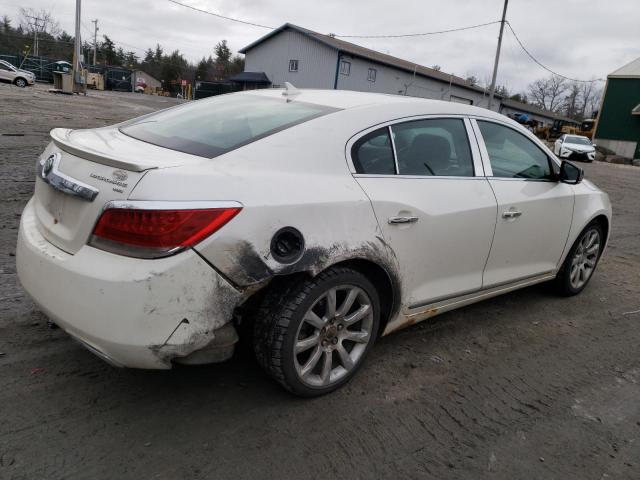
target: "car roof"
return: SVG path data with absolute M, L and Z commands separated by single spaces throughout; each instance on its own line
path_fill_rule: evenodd
M 290 95 L 290 100 L 318 104 L 339 109 L 352 109 L 362 107 L 370 107 L 381 105 L 388 107 L 395 106 L 413 106 L 423 115 L 435 114 L 444 115 L 471 115 L 494 118 L 504 122 L 510 120 L 503 115 L 483 108 L 452 102 L 414 97 L 388 94 L 341 90 L 303 89 L 294 89 Z M 283 94 L 287 93 L 287 89 L 263 89 L 243 92 L 240 94 L 257 95 L 274 98 L 282 98 Z

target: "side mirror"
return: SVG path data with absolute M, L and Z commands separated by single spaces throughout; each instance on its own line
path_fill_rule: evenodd
M 564 183 L 571 184 L 577 184 L 581 182 L 584 176 L 584 171 L 572 163 L 567 161 L 562 161 L 559 176 L 559 180 Z

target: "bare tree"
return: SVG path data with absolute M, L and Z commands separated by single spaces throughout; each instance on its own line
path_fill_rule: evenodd
M 593 81 L 582 83 L 580 89 L 581 94 L 580 101 L 580 113 L 583 118 L 593 115 L 593 111 L 598 109 L 601 93 L 595 82 L 595 78 L 591 80 Z
M 585 109 L 585 115 L 588 115 L 590 117 L 595 117 L 600 107 L 601 97 L 602 99 L 603 92 L 602 88 L 594 86 L 592 93 L 589 99 L 587 107 Z
M 466 83 L 469 85 L 474 86 L 478 85 L 479 81 L 479 79 L 474 75 L 467 75 L 465 79 Z
M 529 96 L 533 99 L 533 103 L 538 106 L 542 108 L 548 108 L 548 99 L 549 95 L 548 80 L 546 79 L 538 79 L 528 85 L 528 90 Z
M 23 31 L 28 34 L 47 34 L 54 37 L 60 34 L 61 30 L 58 22 L 53 16 L 51 12 L 43 9 L 39 10 L 32 8 L 20 8 L 20 15 L 19 24 Z
M 553 75 L 545 79 L 538 79 L 529 85 L 529 96 L 533 99 L 533 103 L 550 111 L 556 112 L 562 107 L 565 94 L 569 86 L 565 78 Z
M 565 112 L 566 116 L 571 118 L 578 119 L 582 119 L 579 109 L 579 105 L 581 100 L 581 88 L 577 82 L 571 82 L 568 87 L 568 92 L 565 98 L 564 103 Z
M 550 96 L 549 99 L 549 109 L 554 112 L 558 111 L 561 107 L 563 102 L 563 98 L 565 93 L 569 87 L 565 79 L 556 75 L 552 75 L 549 79 Z

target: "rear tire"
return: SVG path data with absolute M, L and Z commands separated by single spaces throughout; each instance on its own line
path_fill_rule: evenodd
M 560 295 L 567 296 L 572 296 L 581 292 L 587 285 L 594 273 L 604 246 L 604 236 L 602 226 L 597 222 L 592 222 L 581 232 L 571 248 L 554 282 L 555 289 Z
M 266 295 L 255 317 L 253 341 L 256 358 L 265 371 L 286 389 L 295 394 L 308 397 L 323 395 L 335 390 L 349 381 L 360 367 L 377 337 L 380 313 L 379 296 L 373 284 L 360 272 L 344 267 L 332 267 L 314 278 L 296 282 L 273 290 Z

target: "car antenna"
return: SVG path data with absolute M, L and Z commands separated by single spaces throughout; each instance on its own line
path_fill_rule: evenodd
M 285 88 L 285 89 L 282 93 L 283 96 L 287 97 L 291 97 L 292 98 L 287 98 L 287 102 L 289 102 L 293 100 L 293 98 L 301 93 L 299 89 L 298 89 L 293 85 L 289 82 L 284 82 Z

